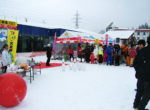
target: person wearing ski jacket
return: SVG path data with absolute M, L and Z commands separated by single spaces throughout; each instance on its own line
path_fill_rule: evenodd
M 148 46 L 141 49 L 139 51 L 135 58 L 133 65 L 136 72 L 136 75 L 135 75 L 138 81 L 137 84 L 137 90 L 133 106 L 134 109 L 141 110 L 148 110 L 146 109 L 145 108 L 148 103 L 150 99 L 150 35 L 147 39 Z
M 99 47 L 99 53 L 98 51 L 99 57 L 99 63 L 102 63 L 103 61 L 103 48 L 101 44 Z
M 95 57 L 93 51 L 90 56 L 91 64 L 94 64 Z
M 74 58 L 73 56 L 74 52 L 74 51 L 72 47 L 71 46 L 70 44 L 68 51 L 68 53 L 70 57 L 70 62 L 72 57 L 73 60 Z
M 97 59 L 98 53 L 99 50 L 97 46 L 95 46 L 94 51 L 95 63 L 97 63 Z
M 115 65 L 118 66 L 120 65 L 120 60 L 121 52 L 120 45 L 117 44 L 114 46 L 115 50 Z
M 83 56 L 82 53 L 82 49 L 81 44 L 78 44 L 77 50 L 78 54 L 78 58 L 79 56 L 81 63 L 82 61 Z
M 106 44 L 103 48 L 103 62 L 106 62 L 107 61 L 107 57 L 106 48 Z
M 114 49 L 111 43 L 110 43 L 108 47 L 106 48 L 107 58 L 107 66 L 108 64 L 112 65 L 113 61 L 114 53 Z
M 134 59 L 136 56 L 136 50 L 133 44 L 132 44 L 130 49 L 129 50 L 130 63 L 130 66 L 134 65 L 133 64 Z

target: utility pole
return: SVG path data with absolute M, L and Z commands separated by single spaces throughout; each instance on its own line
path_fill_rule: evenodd
M 79 14 L 77 10 L 75 17 L 75 26 L 78 30 L 79 26 L 79 21 L 80 17 L 79 19 Z

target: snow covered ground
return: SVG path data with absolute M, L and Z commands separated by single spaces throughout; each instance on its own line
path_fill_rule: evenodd
M 132 106 L 135 94 L 134 88 L 135 90 L 136 86 L 136 81 L 135 76 L 134 78 L 135 73 L 134 69 L 129 67 L 123 66 L 123 65 L 119 67 L 94 64 L 79 64 L 78 66 L 83 68 L 84 66 L 85 70 L 79 70 L 75 71 L 69 69 L 69 66 L 66 66 L 66 70 L 62 72 L 62 67 L 51 68 L 42 70 L 42 74 L 37 74 L 35 80 L 30 85 L 29 80 L 26 80 L 28 88 L 27 94 L 26 97 L 21 104 L 15 107 L 7 109 L 7 108 L 0 107 L 0 110 L 133 110 Z M 46 58 L 44 57 L 35 57 L 36 61 L 44 61 L 45 63 Z M 59 61 L 51 61 L 54 62 L 61 62 Z M 148 108 L 150 108 L 150 104 L 149 103 Z

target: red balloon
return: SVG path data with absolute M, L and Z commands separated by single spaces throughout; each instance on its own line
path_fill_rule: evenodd
M 14 73 L 4 73 L 6 74 L 0 75 L 0 105 L 1 105 L 5 107 L 12 107 L 17 105 L 20 104 L 26 95 L 27 89 L 26 83 L 23 78 L 18 75 Z

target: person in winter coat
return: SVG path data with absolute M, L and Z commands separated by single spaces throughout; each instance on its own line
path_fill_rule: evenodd
M 121 53 L 120 60 L 121 58 L 120 62 L 121 64 L 125 63 L 126 65 L 126 59 L 124 50 L 125 46 L 126 45 L 121 45 Z
M 94 51 L 95 63 L 97 63 L 97 61 L 98 51 L 99 51 L 97 46 L 95 46 Z
M 73 56 L 74 52 L 74 51 L 72 47 L 71 46 L 70 44 L 68 51 L 68 53 L 70 57 L 70 62 L 72 57 L 73 60 L 74 58 Z
M 94 47 L 93 43 L 90 47 L 90 52 L 92 53 L 94 51 Z
M 118 66 L 120 65 L 120 60 L 121 50 L 119 45 L 117 45 L 119 44 L 115 45 L 115 65 Z
M 8 45 L 6 43 L 3 48 L 2 55 L 2 64 L 4 68 L 3 74 L 4 73 L 6 73 L 7 68 L 11 63 L 11 59 L 10 55 L 8 51 Z
M 94 64 L 95 57 L 93 51 L 90 56 L 91 64 Z
M 90 47 L 91 46 L 87 45 L 85 51 L 85 60 L 88 64 L 90 61 L 90 56 L 91 54 Z
M 136 55 L 136 50 L 133 44 L 132 44 L 130 49 L 129 50 L 130 62 L 130 66 L 133 66 L 133 62 Z
M 134 109 L 141 110 L 148 110 L 146 109 L 145 108 L 148 103 L 150 99 L 150 35 L 147 39 L 148 46 L 143 48 L 140 50 L 139 51 L 136 57 L 135 58 L 133 65 L 135 69 L 136 73 L 136 78 L 138 79 L 137 86 L 137 91 L 134 102 L 133 107 Z
M 82 63 L 82 56 L 83 58 L 82 53 L 82 49 L 81 44 L 78 44 L 77 50 L 78 54 L 78 56 L 81 60 Z
M 106 44 L 103 48 L 103 62 L 106 62 L 107 61 L 107 57 L 106 48 Z
M 108 47 L 106 48 L 107 58 L 107 66 L 108 64 L 112 65 L 113 61 L 114 51 L 114 49 L 111 43 L 110 43 Z
M 103 61 L 103 48 L 101 44 L 99 47 L 99 53 L 98 51 L 99 57 L 99 63 L 101 64 Z
M 46 51 L 47 59 L 46 66 L 50 66 L 50 60 L 52 52 L 52 48 L 50 43 L 49 45 L 48 43 Z

